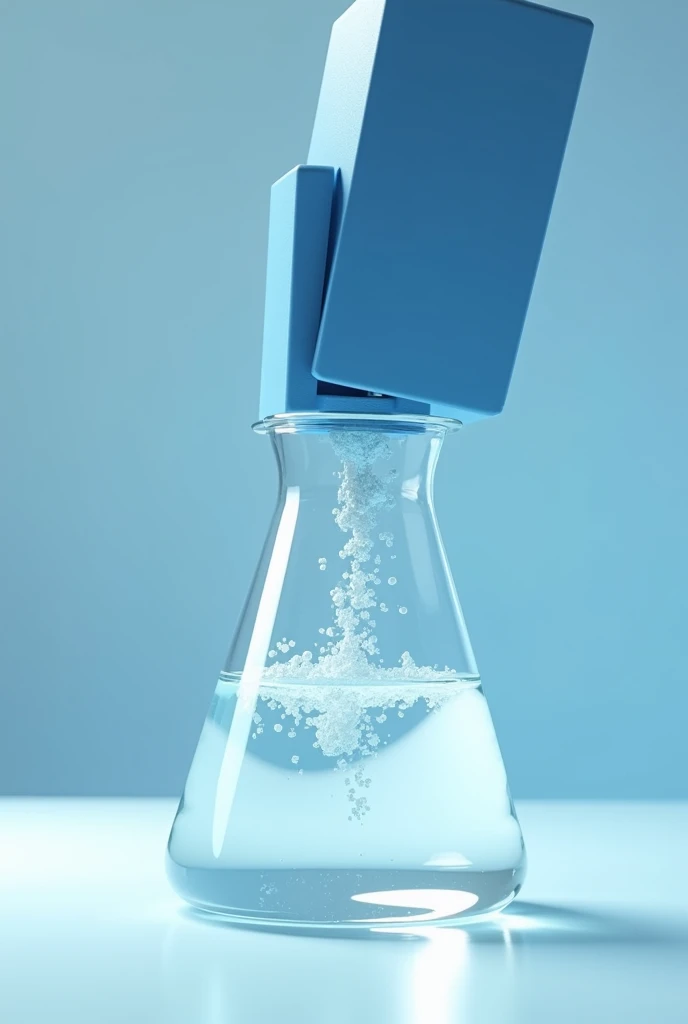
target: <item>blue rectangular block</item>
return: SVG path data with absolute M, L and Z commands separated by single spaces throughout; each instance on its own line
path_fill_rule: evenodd
M 504 404 L 540 256 L 593 28 L 587 20 L 515 0 L 359 0 L 334 25 L 308 162 L 338 167 L 341 174 L 334 224 L 336 240 L 312 371 L 319 380 L 366 392 L 380 392 L 431 405 L 434 412 L 469 420 L 499 412 Z
M 311 370 L 320 323 L 331 233 L 331 218 L 337 173 L 332 167 L 302 165 L 295 168 L 274 184 L 271 193 L 260 404 L 260 418 L 282 412 L 306 411 L 391 413 L 400 412 L 427 413 L 430 406 L 395 397 L 374 396 L 318 381 Z
M 272 186 L 271 196 L 260 402 L 260 418 L 279 412 L 314 409 L 316 405 L 317 382 L 310 371 L 320 323 L 335 177 L 333 167 L 301 166 L 292 170 Z

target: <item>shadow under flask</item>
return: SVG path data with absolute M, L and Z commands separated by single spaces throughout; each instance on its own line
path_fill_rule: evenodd
M 262 420 L 254 429 L 269 436 L 278 460 L 280 486 L 278 504 L 237 631 L 206 718 L 169 839 L 167 872 L 176 891 L 193 906 L 239 923 L 278 928 L 341 930 L 398 929 L 466 922 L 505 907 L 520 890 L 525 870 L 524 847 L 495 733 L 437 525 L 432 493 L 434 471 L 444 436 L 459 427 L 458 421 L 411 415 L 289 413 Z

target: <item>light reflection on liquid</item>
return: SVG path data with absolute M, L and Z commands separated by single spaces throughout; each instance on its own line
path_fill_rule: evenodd
M 408 914 L 375 918 L 377 924 L 439 921 L 443 919 L 450 919 L 468 910 L 478 902 L 479 897 L 472 893 L 461 890 L 427 889 L 412 889 L 363 893 L 354 895 L 350 899 L 359 902 L 377 905 L 421 910 L 425 912 L 412 915 Z

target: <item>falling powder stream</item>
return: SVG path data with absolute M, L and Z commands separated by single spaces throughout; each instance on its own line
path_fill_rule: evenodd
M 378 605 L 375 587 L 381 583 L 379 574 L 380 555 L 373 556 L 379 512 L 395 506 L 392 490 L 396 470 L 378 476 L 372 466 L 390 459 L 392 451 L 385 433 L 336 431 L 328 436 L 342 467 L 339 473 L 338 505 L 332 510 L 336 525 L 348 536 L 339 554 L 348 563 L 339 583 L 330 591 L 334 611 L 333 624 L 319 631 L 329 638 L 318 657 L 308 650 L 272 664 L 264 670 L 260 696 L 272 711 L 279 707 L 293 722 L 292 731 L 305 719 L 305 726 L 315 727 L 316 745 L 326 757 L 337 758 L 336 767 L 353 775 L 357 786 L 366 788 L 370 783 L 361 764 L 353 768 L 347 758 L 374 755 L 380 742 L 370 710 L 379 710 L 375 722 L 386 721 L 385 709 L 395 709 L 400 716 L 419 699 L 424 699 L 428 711 L 436 709 L 456 692 L 447 682 L 459 679 L 455 670 L 416 665 L 409 651 L 401 653 L 397 667 L 384 667 L 374 660 L 379 654 L 372 610 L 388 611 L 383 601 Z M 347 790 L 352 809 L 351 817 L 360 820 L 368 809 L 365 797 L 356 797 L 353 785 Z M 284 638 L 273 646 L 285 655 L 294 644 Z M 394 535 L 386 532 L 378 535 L 379 541 L 391 549 Z M 261 717 L 258 713 L 253 717 L 261 733 Z M 320 569 L 326 568 L 326 559 L 319 558 Z

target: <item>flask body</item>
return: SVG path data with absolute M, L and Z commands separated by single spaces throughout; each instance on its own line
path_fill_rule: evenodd
M 433 475 L 443 438 L 457 423 L 430 417 L 353 415 L 284 414 L 257 425 L 272 440 L 279 466 L 280 496 L 269 535 L 198 744 L 168 845 L 168 872 L 174 888 L 192 905 L 235 921 L 267 927 L 328 930 L 419 927 L 470 920 L 504 907 L 520 889 L 525 869 L 524 847 L 493 726 L 435 517 L 432 494 Z

